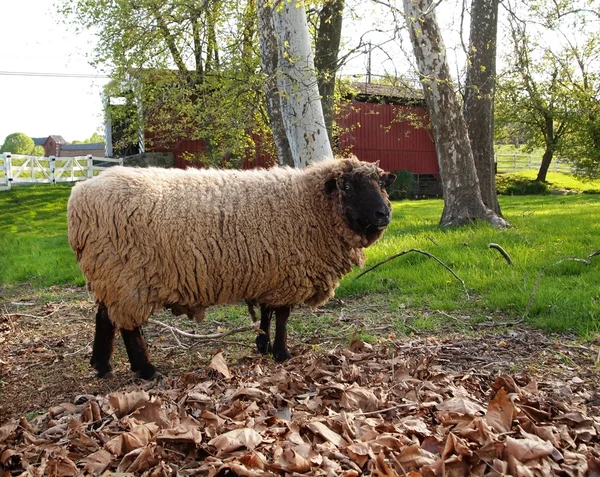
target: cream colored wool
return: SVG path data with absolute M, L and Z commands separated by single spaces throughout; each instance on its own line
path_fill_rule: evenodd
M 112 168 L 92 179 L 78 184 L 73 188 L 68 205 L 69 240 L 96 300 L 105 304 L 110 318 L 119 328 L 132 329 L 144 323 L 153 312 L 169 304 L 176 304 L 186 309 L 201 309 L 209 306 L 248 300 L 273 307 L 290 306 L 305 303 L 315 307 L 332 297 L 342 275 L 364 262 L 363 248 L 376 240 L 381 234 L 369 241 L 351 231 L 342 215 L 338 189 L 330 198 L 325 194 L 324 185 L 328 179 L 341 177 L 346 171 L 360 171 L 378 181 L 383 171 L 375 165 L 353 159 L 333 160 L 318 163 L 304 170 L 285 168 L 245 171 L 204 169 Z

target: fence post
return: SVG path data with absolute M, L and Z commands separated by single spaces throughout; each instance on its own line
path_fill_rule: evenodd
M 12 162 L 12 157 L 11 153 L 5 153 L 3 154 L 4 162 L 4 171 L 6 182 L 7 189 L 9 190 L 11 189 L 12 181 L 12 170 L 11 166 Z
M 87 155 L 87 176 L 88 178 L 92 178 L 93 176 L 93 162 L 92 155 Z
M 54 156 L 50 156 L 49 160 L 50 180 L 53 185 L 57 184 L 56 183 L 55 178 L 55 162 L 56 158 Z

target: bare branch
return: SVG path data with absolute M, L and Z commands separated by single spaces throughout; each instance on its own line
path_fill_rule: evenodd
M 508 263 L 508 264 L 512 266 L 513 264 L 511 259 L 507 252 L 499 245 L 495 243 L 489 243 L 488 246 L 490 248 L 496 249 L 505 259 Z
M 359 274 L 355 279 L 355 280 L 359 278 L 382 265 L 390 261 L 407 254 L 413 252 L 422 254 L 426 256 L 435 260 L 450 272 L 462 285 L 468 297 L 468 292 L 465 284 L 463 280 L 447 265 L 439 259 L 432 254 L 426 251 L 421 250 L 412 248 L 413 249 L 406 250 L 392 256 L 378 263 Z
M 218 340 L 232 334 L 255 330 L 255 325 L 250 325 L 233 329 L 225 332 L 202 335 L 195 334 L 186 332 L 167 324 L 157 320 L 149 319 L 148 322 L 153 324 L 158 325 L 172 332 L 188 338 L 191 338 L 197 340 Z

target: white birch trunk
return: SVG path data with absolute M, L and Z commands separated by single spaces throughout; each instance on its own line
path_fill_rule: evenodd
M 498 227 L 504 227 L 509 224 L 483 204 L 478 180 L 466 125 L 456 94 L 446 58 L 446 52 L 431 0 L 403 0 L 406 19 L 432 125 L 441 177 L 444 199 L 444 208 L 440 222 L 440 226 L 457 226 L 466 224 L 477 219 L 483 219 Z
M 273 8 L 270 0 L 258 0 L 258 29 L 262 67 L 265 79 L 266 104 L 272 133 L 277 151 L 279 164 L 283 166 L 295 166 L 290 144 L 287 137 L 286 128 L 282 115 L 281 106 L 281 100 L 277 83 L 277 74 L 279 51 L 273 23 Z
M 319 92 L 304 3 L 293 1 L 283 0 L 272 7 L 273 22 L 279 53 L 279 60 L 276 77 L 280 98 L 281 112 L 295 167 L 302 168 L 310 163 L 334 156 L 328 137 Z

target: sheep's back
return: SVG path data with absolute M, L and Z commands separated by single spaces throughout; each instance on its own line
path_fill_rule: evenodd
M 350 270 L 353 262 L 360 261 L 360 252 L 347 250 L 328 235 L 326 203 L 318 194 L 307 192 L 298 171 L 286 169 L 253 172 L 225 171 L 193 171 L 115 168 L 92 180 L 76 185 L 69 203 L 69 240 L 79 259 L 90 288 L 109 308 L 109 315 L 123 317 L 121 326 L 136 326 L 144 322 L 150 313 L 168 303 L 206 306 L 252 299 L 274 306 L 302 303 L 317 304 L 332 296 L 340 275 Z

